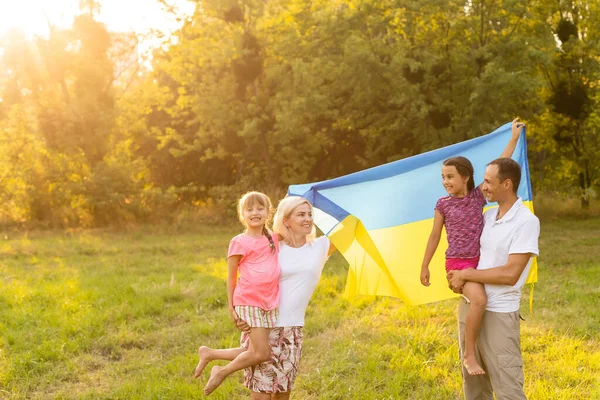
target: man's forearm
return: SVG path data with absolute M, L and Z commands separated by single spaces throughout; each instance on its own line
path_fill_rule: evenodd
M 461 278 L 466 281 L 475 282 L 484 284 L 507 285 L 515 285 L 519 277 L 518 275 L 515 280 L 515 274 L 506 266 L 502 266 L 483 270 L 468 269 L 462 271 Z
M 462 271 L 461 278 L 466 281 L 476 282 L 485 284 L 506 285 L 512 286 L 516 284 L 524 271 L 531 257 L 531 253 L 517 253 L 513 254 L 510 254 L 506 265 L 493 268 L 481 270 L 476 270 L 470 269 Z

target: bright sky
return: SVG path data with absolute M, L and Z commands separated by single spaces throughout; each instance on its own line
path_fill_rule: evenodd
M 74 17 L 79 11 L 79 0 L 0 0 L 0 36 L 10 29 L 15 27 L 21 29 L 29 36 L 37 35 L 46 36 L 48 31 L 47 17 L 53 25 L 61 27 L 70 26 Z M 154 28 L 168 33 L 178 28 L 178 24 L 171 15 L 163 11 L 160 3 L 156 0 L 99 0 L 101 7 L 99 20 L 105 23 L 110 31 L 130 31 L 143 32 L 149 28 Z M 174 4 L 186 14 L 191 14 L 194 9 L 194 3 L 186 0 L 168 0 L 170 4 Z

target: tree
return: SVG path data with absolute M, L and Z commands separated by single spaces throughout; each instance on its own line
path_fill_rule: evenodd
M 559 170 L 573 183 L 579 188 L 582 207 L 589 207 L 591 189 L 598 177 L 598 122 L 596 110 L 598 103 L 598 92 L 595 84 L 600 76 L 600 66 L 597 60 L 599 35 L 597 15 L 599 10 L 596 2 L 581 1 L 571 2 L 545 2 L 538 12 L 551 16 L 546 19 L 547 28 L 553 35 L 556 41 L 550 52 L 549 62 L 540 65 L 540 69 L 547 81 L 548 89 L 543 93 L 548 105 L 540 119 L 543 130 L 538 141 L 538 147 L 554 160 L 547 168 L 554 171 Z

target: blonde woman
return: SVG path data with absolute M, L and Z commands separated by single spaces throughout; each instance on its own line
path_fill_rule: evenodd
M 307 307 L 317 285 L 327 258 L 335 249 L 326 236 L 315 238 L 315 229 L 313 221 L 311 204 L 302 197 L 292 196 L 284 198 L 279 204 L 274 219 L 273 230 L 280 237 L 279 262 L 281 271 L 280 278 L 280 298 L 278 319 L 269 336 L 269 342 L 271 349 L 271 360 L 244 370 L 245 385 L 252 391 L 251 400 L 288 400 L 298 372 L 302 349 L 304 318 Z M 218 350 L 203 347 L 199 350 L 201 358 L 207 362 L 218 359 L 229 360 L 246 350 L 249 344 L 248 335 L 250 328 L 246 322 L 238 319 L 237 326 L 242 331 L 241 348 Z

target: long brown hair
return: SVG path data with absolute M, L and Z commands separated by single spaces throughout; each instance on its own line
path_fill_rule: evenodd
M 473 190 L 475 186 L 474 181 L 474 169 L 470 161 L 466 158 L 461 156 L 452 157 L 444 161 L 443 164 L 445 166 L 454 166 L 459 174 L 464 178 L 469 178 L 467 184 L 467 188 L 469 193 Z

